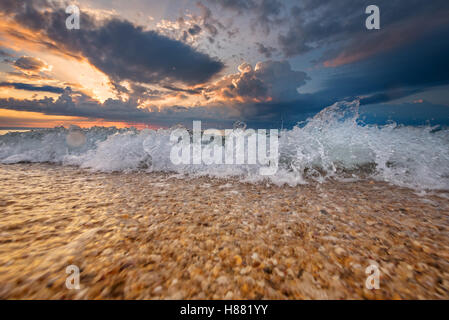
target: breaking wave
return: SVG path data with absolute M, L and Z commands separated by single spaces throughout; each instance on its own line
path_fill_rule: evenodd
M 323 182 L 329 179 L 341 180 L 370 178 L 420 190 L 431 189 L 449 190 L 449 130 L 430 126 L 404 126 L 393 123 L 385 125 L 366 125 L 359 119 L 359 101 L 339 102 L 323 110 L 314 117 L 290 130 L 282 130 L 279 135 L 279 166 L 275 175 L 262 177 L 259 173 L 260 165 L 174 165 L 170 160 L 170 153 L 172 146 L 170 135 L 175 128 L 154 130 L 121 129 L 98 127 L 83 129 L 73 126 L 68 129 L 61 127 L 9 133 L 0 137 L 0 163 L 7 164 L 27 162 L 45 162 L 77 166 L 105 172 L 120 171 L 147 171 L 170 172 L 193 175 L 207 175 L 221 177 L 239 176 L 242 180 L 257 182 L 268 178 L 272 183 L 293 185 L 307 183 L 311 181 Z

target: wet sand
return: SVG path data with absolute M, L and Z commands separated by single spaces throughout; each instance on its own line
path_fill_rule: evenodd
M 241 183 L 237 181 L 202 178 L 180 179 L 169 174 L 117 173 L 109 174 L 93 173 L 75 168 L 37 164 L 0 165 L 0 298 L 5 299 L 359 299 L 449 299 L 449 201 L 446 194 L 419 196 L 412 190 L 372 181 L 344 183 L 333 182 L 293 187 Z M 375 262 L 380 268 L 380 290 L 365 289 L 365 269 Z M 80 290 L 66 289 L 66 269 L 70 264 L 80 267 Z

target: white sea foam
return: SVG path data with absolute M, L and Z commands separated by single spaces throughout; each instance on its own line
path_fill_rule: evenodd
M 330 178 L 345 180 L 369 177 L 399 185 L 421 190 L 430 189 L 449 189 L 449 130 L 427 126 L 416 127 L 391 124 L 383 126 L 365 125 L 360 122 L 358 115 L 358 101 L 337 103 L 325 109 L 302 125 L 281 132 L 279 140 L 279 169 L 275 175 L 267 177 L 259 174 L 260 165 L 174 165 L 170 160 L 171 143 L 170 136 L 173 129 L 145 130 L 94 127 L 89 129 L 81 129 L 74 127 L 67 129 L 61 127 L 23 132 L 15 132 L 0 136 L 0 163 L 7 164 L 25 162 L 46 162 L 67 165 L 74 165 L 99 171 L 132 171 L 136 170 L 172 172 L 193 175 L 208 175 L 221 177 L 240 176 L 243 180 L 255 182 L 268 179 L 277 184 L 302 184 L 312 180 L 322 182 Z M 85 135 L 85 140 L 80 135 L 80 131 Z

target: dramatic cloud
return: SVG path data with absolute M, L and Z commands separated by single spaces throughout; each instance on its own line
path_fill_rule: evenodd
M 49 67 L 45 62 L 40 59 L 31 57 L 23 56 L 22 56 L 14 62 L 13 66 L 18 69 L 25 72 L 32 73 L 37 73 L 44 70 L 49 68 Z
M 206 87 L 193 89 L 184 89 L 171 86 L 165 86 L 169 91 L 200 97 L 205 97 L 210 103 L 205 106 L 198 105 L 193 108 L 187 108 L 177 105 L 158 108 L 151 104 L 146 108 L 140 108 L 137 100 L 130 95 L 129 100 L 108 99 L 104 103 L 100 103 L 79 92 L 72 92 L 69 87 L 65 89 L 8 83 L 0 86 L 11 86 L 19 89 L 35 91 L 48 91 L 62 93 L 58 99 L 49 98 L 29 100 L 7 99 L 0 99 L 0 108 L 22 111 L 40 112 L 50 115 L 57 115 L 74 116 L 109 120 L 135 122 L 162 122 L 167 125 L 179 122 L 185 123 L 192 120 L 223 121 L 248 120 L 256 126 L 272 119 L 278 119 L 278 112 L 295 112 L 289 103 L 300 98 L 297 88 L 305 84 L 308 77 L 304 72 L 292 70 L 290 64 L 286 61 L 267 61 L 256 64 L 255 68 L 246 63 L 239 66 L 239 72 L 225 77 L 213 84 Z M 148 89 L 134 85 L 127 91 L 132 92 L 141 97 L 148 93 Z M 166 93 L 155 90 L 152 94 L 160 98 L 167 97 Z
M 194 36 L 200 33 L 202 29 L 201 28 L 199 25 L 196 25 L 192 26 L 192 27 L 188 29 L 188 33 L 193 36 Z
M 108 22 L 99 29 L 91 31 L 81 31 L 80 35 L 69 36 L 69 40 L 71 49 L 78 49 L 96 66 L 114 79 L 121 80 L 127 79 L 133 81 L 147 83 L 153 83 L 170 80 L 179 81 L 190 85 L 205 82 L 222 69 L 222 63 L 211 59 L 206 55 L 198 52 L 181 42 L 164 37 L 153 31 L 142 31 L 142 29 L 124 21 L 113 20 Z
M 267 58 L 271 58 L 272 54 L 277 51 L 276 48 L 271 47 L 269 46 L 265 46 L 264 44 L 257 42 L 256 44 L 258 52 L 263 55 Z
M 353 45 L 359 43 L 362 38 L 366 44 L 370 42 L 376 44 L 376 32 L 369 32 L 365 27 L 365 18 L 366 20 L 365 8 L 372 3 L 368 1 L 352 0 L 332 1 L 318 0 L 304 0 L 292 7 L 288 20 L 290 24 L 288 31 L 279 36 L 279 43 L 284 54 L 289 57 L 304 53 L 327 44 L 344 43 L 349 39 L 354 40 Z M 435 0 L 430 4 L 424 1 L 418 0 L 402 1 L 378 0 L 375 4 L 381 8 L 381 30 L 388 30 L 387 37 L 395 39 L 397 45 L 401 43 L 404 37 L 413 38 L 416 32 L 433 24 L 447 22 L 449 11 L 449 2 L 445 0 Z M 404 25 L 409 25 L 408 32 L 403 32 Z M 394 24 L 401 28 L 393 28 Z
M 351 70 L 345 67 L 337 68 L 338 73 L 326 80 L 326 95 L 332 96 L 336 99 L 348 96 L 373 94 L 373 96 L 362 99 L 363 103 L 377 103 L 392 100 L 422 91 L 434 86 L 449 84 L 449 62 L 447 58 L 449 54 L 449 42 L 444 39 L 449 39 L 449 24 L 435 32 L 427 34 L 416 42 L 374 56 L 368 59 L 352 64 Z
M 63 93 L 64 89 L 58 87 L 46 85 L 45 86 L 41 86 L 23 83 L 16 83 L 18 82 L 13 83 L 9 82 L 0 82 L 0 87 L 8 87 L 20 90 L 33 91 L 45 92 L 56 93 Z
M 203 47 L 210 49 L 212 44 L 215 44 L 217 48 L 221 48 L 220 43 L 220 39 L 223 40 L 223 36 L 225 33 L 220 34 L 221 31 L 226 31 L 226 34 L 230 36 L 236 29 L 232 29 L 232 20 L 225 24 L 213 14 L 212 10 L 201 2 L 196 2 L 195 6 L 199 13 L 192 13 L 185 16 L 181 16 L 174 20 L 168 20 L 164 19 L 157 24 L 158 31 L 169 37 L 189 44 L 197 48 L 199 43 L 201 43 Z
M 264 33 L 270 33 L 271 27 L 278 24 L 282 22 L 282 18 L 280 17 L 282 10 L 284 7 L 282 1 L 276 0 L 210 0 L 210 2 L 219 4 L 223 8 L 231 10 L 236 12 L 239 14 L 248 13 L 253 17 L 252 22 L 252 28 L 254 29 L 258 26 L 262 28 Z
M 81 15 L 81 30 L 66 30 L 65 23 L 67 17 L 61 1 L 39 0 L 1 0 L 0 5 L 2 48 L 1 53 L 0 108 L 22 111 L 34 111 L 49 115 L 61 115 L 120 121 L 171 125 L 179 122 L 185 124 L 192 120 L 206 120 L 211 123 L 243 120 L 254 126 L 265 127 L 295 124 L 337 101 L 359 99 L 364 107 L 404 103 L 408 99 L 423 99 L 428 102 L 396 108 L 405 116 L 407 108 L 416 113 L 432 104 L 438 104 L 433 115 L 446 115 L 441 111 L 449 93 L 440 93 L 439 101 L 433 100 L 430 90 L 449 87 L 449 0 L 433 0 L 429 3 L 421 0 L 398 1 L 377 0 L 381 12 L 381 29 L 368 31 L 365 27 L 365 7 L 373 3 L 367 0 L 287 0 L 238 0 L 182 1 L 167 6 L 167 10 L 149 24 L 142 19 L 136 19 L 141 25 L 119 18 L 115 14 L 122 14 L 133 20 L 132 10 L 105 14 L 106 2 L 92 2 L 101 8 L 89 8 L 80 1 Z M 146 17 L 158 5 L 142 0 L 138 3 L 149 10 L 142 10 L 140 17 Z M 12 93 L 33 98 L 24 100 L 7 96 Z M 59 98 L 43 98 L 46 92 L 58 94 Z M 251 65 L 245 61 L 254 62 L 261 58 L 270 60 Z M 149 30 L 147 25 L 154 25 L 155 30 Z M 35 92 L 31 94 L 15 90 Z
M 228 75 L 213 85 L 204 90 L 207 96 L 221 97 L 224 99 L 236 100 L 242 102 L 247 102 L 274 101 L 278 102 L 291 100 L 298 97 L 298 93 L 297 88 L 303 85 L 308 78 L 305 72 L 292 70 L 288 61 L 266 61 L 257 63 L 254 70 L 250 64 L 244 63 L 238 67 L 239 73 Z
M 82 94 L 73 92 L 67 87 L 58 99 L 49 98 L 28 100 L 30 99 L 21 100 L 12 98 L 4 99 L 0 99 L 0 108 L 21 111 L 39 112 L 48 115 L 57 115 L 81 117 L 92 119 L 99 119 L 111 121 L 120 121 L 164 125 L 170 126 L 179 123 L 183 123 L 190 126 L 193 120 L 218 121 L 216 120 L 233 122 L 233 115 L 238 115 L 238 112 L 229 107 L 224 106 L 215 108 L 199 107 L 191 109 L 179 106 L 168 107 L 160 110 L 156 108 L 144 109 L 138 108 L 136 102 L 109 99 L 102 103 L 93 100 Z
M 30 57 L 21 57 L 15 61 L 14 66 L 20 69 L 31 70 L 39 70 L 45 66 L 43 62 L 40 60 Z
M 5 57 L 12 57 L 12 55 L 1 49 L 0 50 L 0 56 Z
M 218 33 L 218 28 L 224 29 L 224 27 L 219 20 L 218 20 L 214 18 L 210 9 L 200 2 L 197 2 L 197 7 L 200 9 L 201 13 L 201 18 L 203 27 L 207 30 L 212 37 L 215 37 Z
M 38 2 L 1 1 L 0 9 L 11 16 L 23 26 L 45 35 L 59 46 L 73 53 L 84 56 L 95 66 L 116 81 L 128 80 L 145 83 L 154 83 L 162 81 L 178 81 L 189 85 L 206 82 L 223 68 L 223 63 L 204 54 L 179 41 L 168 38 L 153 31 L 146 31 L 130 22 L 112 18 L 105 21 L 99 21 L 86 13 L 81 13 L 82 27 L 78 30 L 69 30 L 64 26 L 67 15 L 63 9 L 45 2 L 46 6 L 38 6 Z M 41 11 L 37 8 L 44 8 L 48 10 Z

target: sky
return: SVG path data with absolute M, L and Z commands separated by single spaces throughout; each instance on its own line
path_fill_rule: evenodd
M 77 125 L 82 127 L 103 126 L 149 128 L 168 127 L 178 124 L 191 125 L 193 120 L 202 120 L 203 127 L 226 128 L 236 121 L 245 121 L 249 126 L 264 128 L 295 125 L 338 101 L 359 99 L 366 122 L 383 123 L 391 120 L 406 124 L 420 125 L 426 123 L 449 124 L 449 0 L 341 0 L 337 1 L 311 0 L 282 1 L 278 0 L 95 0 L 63 1 L 41 0 L 1 0 L 0 8 L 0 127 L 47 127 Z M 365 8 L 373 4 L 380 8 L 380 29 L 367 30 Z M 67 29 L 67 5 L 77 5 L 80 11 L 80 29 Z

